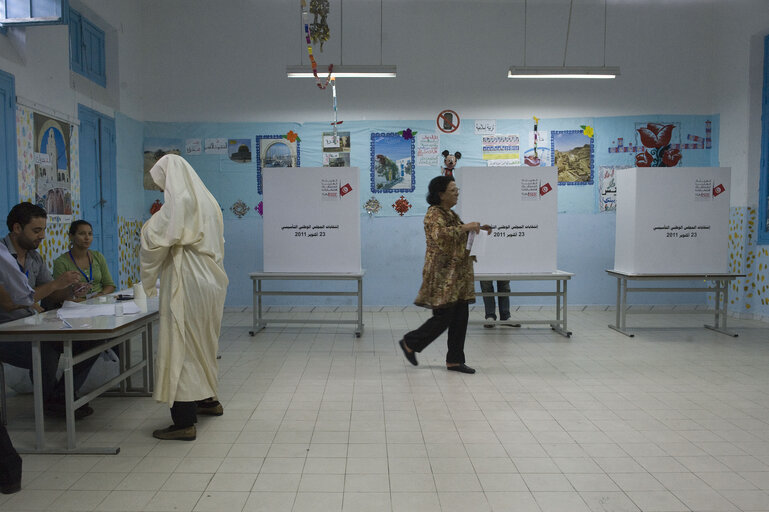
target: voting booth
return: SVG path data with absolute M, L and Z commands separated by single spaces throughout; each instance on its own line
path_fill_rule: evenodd
M 457 211 L 464 222 L 476 221 L 491 225 L 493 230 L 490 236 L 483 232 L 473 241 L 473 251 L 478 257 L 473 269 L 478 274 L 556 272 L 557 266 L 557 167 L 463 167 L 455 170 L 454 175 L 460 190 Z
M 263 256 L 265 272 L 330 273 L 361 272 L 359 196 L 359 168 L 333 167 L 305 168 L 290 167 L 286 168 L 267 168 L 262 171 L 264 198 Z
M 686 168 L 655 168 L 620 169 L 616 170 L 617 200 L 615 256 L 614 270 L 628 273 L 664 273 L 679 274 L 728 273 L 728 230 L 730 199 L 730 169 L 708 167 Z

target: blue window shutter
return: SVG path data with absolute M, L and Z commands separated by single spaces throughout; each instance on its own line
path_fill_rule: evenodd
M 83 53 L 82 49 L 83 45 L 82 32 L 82 16 L 76 11 L 70 9 L 69 24 L 70 52 L 70 57 L 71 69 L 76 72 L 83 74 L 84 70 L 83 63 Z
M 766 36 L 764 42 L 764 54 L 762 108 L 761 156 L 760 167 L 759 206 L 758 204 L 759 216 L 759 226 L 757 227 L 758 241 L 759 244 L 769 244 L 769 36 Z
M 105 32 L 75 10 L 70 9 L 69 20 L 70 50 L 70 66 L 73 71 L 106 88 L 106 69 Z
M 106 86 L 105 53 L 105 33 L 99 28 L 86 19 L 82 19 L 82 31 L 84 46 L 84 60 L 83 64 L 85 76 L 102 86 Z
M 0 25 L 7 26 L 11 25 L 20 26 L 66 24 L 68 21 L 67 17 L 68 11 L 68 0 L 0 0 Z

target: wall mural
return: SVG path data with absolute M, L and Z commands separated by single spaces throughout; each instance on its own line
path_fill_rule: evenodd
M 52 216 L 59 216 L 58 221 L 63 222 L 71 222 L 73 198 L 72 193 L 72 176 L 70 162 L 70 124 L 35 112 L 33 113 L 34 135 L 35 203 L 44 208 Z

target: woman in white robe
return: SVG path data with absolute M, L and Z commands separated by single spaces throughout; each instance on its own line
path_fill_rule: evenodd
M 159 329 L 154 399 L 169 404 L 174 424 L 167 428 L 154 431 L 153 436 L 160 439 L 194 440 L 196 436 L 195 424 L 198 414 L 222 415 L 222 405 L 215 399 L 217 392 L 217 355 L 222 315 L 228 280 L 223 266 L 224 246 L 222 213 L 218 203 L 186 160 L 176 155 L 166 155 L 160 159 L 150 171 L 153 180 L 164 192 L 165 204 L 142 226 L 140 259 L 142 284 L 148 296 L 154 295 L 156 279 L 160 276 Z

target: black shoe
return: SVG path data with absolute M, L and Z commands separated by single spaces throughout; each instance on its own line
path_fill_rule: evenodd
M 485 325 L 484 323 L 484 328 L 486 328 L 490 329 L 495 327 L 495 324 L 493 323 L 486 323 Z M 486 320 L 496 321 L 496 318 L 493 316 L 486 316 L 485 319 Z
M 404 338 L 399 341 L 399 346 L 400 346 L 406 358 L 412 365 L 417 366 L 418 362 L 414 351 L 409 351 L 406 346 Z
M 458 365 L 452 366 L 447 366 L 447 370 L 459 372 L 469 374 L 473 374 L 477 371 L 476 370 L 468 366 L 463 363 Z
M 205 400 L 201 401 L 198 401 L 196 407 L 196 414 L 198 415 L 223 416 L 223 406 L 219 401 L 215 400 Z
M 9 455 L 4 455 L 4 459 L 3 466 L 0 470 L 0 492 L 3 494 L 12 494 L 21 490 L 22 468 L 22 459 L 11 446 L 13 453 Z
M 160 429 L 153 431 L 153 437 L 163 440 L 173 440 L 194 441 L 196 438 L 196 426 L 184 427 L 179 427 L 172 425 L 164 429 Z
M 44 412 L 56 417 L 65 418 L 66 416 L 66 407 L 64 403 L 58 402 L 50 402 L 45 404 L 44 405 Z M 93 414 L 94 410 L 89 404 L 85 404 L 75 410 L 74 413 L 75 420 L 79 420 Z

